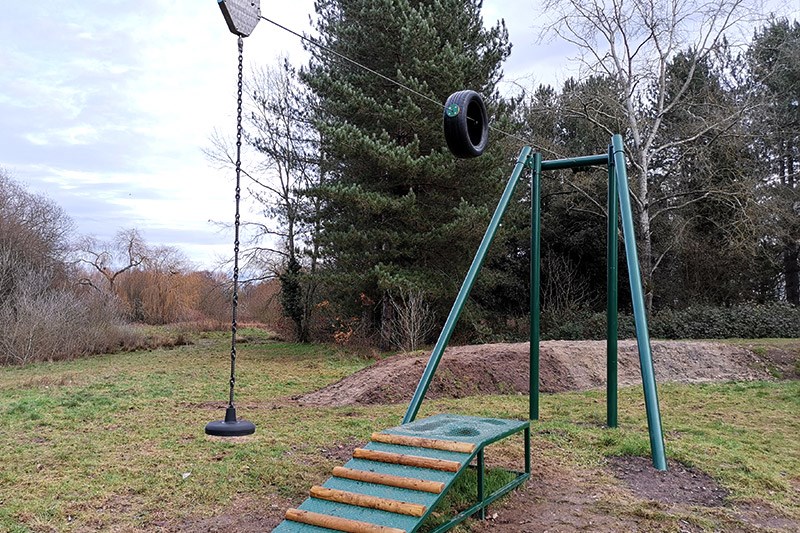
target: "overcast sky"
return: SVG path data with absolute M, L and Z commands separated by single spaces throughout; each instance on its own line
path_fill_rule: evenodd
M 67 211 L 75 222 L 79 233 L 109 240 L 119 229 L 137 227 L 150 244 L 165 244 L 180 248 L 199 268 L 212 268 L 220 257 L 232 255 L 231 234 L 209 221 L 231 222 L 233 215 L 233 174 L 210 166 L 203 153 L 215 128 L 226 135 L 235 132 L 236 37 L 229 33 L 215 0 L 48 0 L 5 3 L 0 16 L 0 165 L 31 190 L 47 194 Z M 484 18 L 487 24 L 505 18 L 514 48 L 505 69 L 509 82 L 537 72 L 536 81 L 562 81 L 568 75 L 564 68 L 568 51 L 555 44 L 537 44 L 537 0 L 484 0 Z M 245 64 L 271 63 L 282 52 L 298 65 L 306 61 L 298 39 L 262 21 L 245 43 Z M 308 32 L 313 0 L 285 2 L 261 0 L 263 14 L 297 31 Z M 788 0 L 792 10 L 800 13 L 800 0 Z

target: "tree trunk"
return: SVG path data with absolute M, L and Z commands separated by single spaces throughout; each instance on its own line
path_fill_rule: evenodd
M 384 292 L 381 303 L 380 332 L 380 346 L 382 350 L 389 350 L 393 348 L 392 343 L 394 323 L 394 310 L 388 292 Z
M 641 171 L 636 177 L 638 189 L 639 203 L 640 210 L 638 215 L 639 223 L 637 230 L 639 258 L 639 265 L 641 273 L 645 304 L 648 315 L 652 313 L 653 297 L 653 262 L 652 241 L 647 174 L 649 166 L 648 155 L 642 154 L 640 163 Z
M 783 255 L 786 296 L 788 302 L 795 305 L 800 305 L 800 246 L 797 241 L 792 238 L 797 236 L 789 234 L 789 243 L 784 248 Z M 786 178 L 785 185 L 788 189 L 789 197 L 793 198 L 792 192 L 794 191 L 796 183 L 795 174 L 795 163 L 793 155 L 793 146 L 791 140 L 787 141 L 786 174 Z M 790 200 L 789 210 L 794 214 L 794 205 Z

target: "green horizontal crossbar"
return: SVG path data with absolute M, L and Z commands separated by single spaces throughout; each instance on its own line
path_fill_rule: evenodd
M 607 166 L 609 161 L 609 157 L 608 154 L 603 154 L 599 155 L 582 156 L 541 162 L 541 170 L 545 171 L 563 169 L 578 168 L 598 165 Z

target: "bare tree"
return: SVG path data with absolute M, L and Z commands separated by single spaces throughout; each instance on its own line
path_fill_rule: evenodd
M 85 267 L 78 283 L 92 288 L 109 298 L 116 299 L 127 308 L 129 319 L 150 323 L 168 323 L 183 319 L 189 315 L 192 304 L 190 296 L 184 293 L 189 280 L 187 259 L 174 247 L 148 245 L 136 229 L 125 229 L 118 232 L 112 241 L 104 242 L 92 237 L 86 237 L 79 244 L 76 254 L 75 264 Z
M 577 47 L 582 74 L 609 78 L 617 86 L 619 94 L 614 102 L 597 102 L 588 97 L 569 110 L 611 134 L 616 118 L 622 116 L 627 150 L 632 168 L 633 194 L 638 214 L 641 255 L 648 305 L 652 305 L 652 279 L 660 260 L 653 248 L 652 222 L 656 216 L 677 210 L 715 194 L 725 195 L 724 191 L 704 189 L 674 195 L 667 191 L 653 190 L 654 161 L 672 151 L 694 143 L 711 132 L 724 131 L 738 121 L 744 111 L 742 106 L 735 109 L 712 108 L 676 137 L 661 135 L 665 117 L 685 104 L 698 71 L 726 45 L 727 35 L 753 18 L 759 6 L 750 0 L 712 0 L 708 2 L 676 0 L 545 0 L 545 11 L 557 13 L 556 19 L 546 30 Z M 669 65 L 682 52 L 686 61 L 681 83 L 677 86 L 670 84 Z M 607 111 L 609 104 L 614 108 L 611 116 Z
M 23 263 L 34 269 L 51 271 L 55 274 L 52 278 L 53 283 L 63 282 L 65 277 L 64 261 L 69 250 L 69 242 L 73 229 L 73 223 L 60 206 L 47 197 L 30 192 L 13 179 L 10 172 L 0 167 L 0 249 L 13 251 L 18 261 Z M 11 279 L 6 277 L 6 283 L 0 286 L 0 297 L 7 296 L 12 289 Z
M 281 297 L 284 314 L 294 322 L 296 335 L 300 341 L 307 341 L 309 333 L 308 323 L 314 304 L 319 252 L 315 233 L 319 231 L 318 221 L 319 201 L 306 194 L 321 181 L 318 151 L 318 134 L 312 126 L 308 98 L 297 82 L 296 74 L 285 58 L 279 58 L 278 64 L 257 69 L 244 87 L 249 99 L 246 104 L 245 139 L 248 145 L 256 151 L 241 171 L 249 180 L 248 193 L 260 206 L 262 218 L 258 220 L 247 219 L 242 222 L 248 233 L 248 245 L 242 250 L 248 270 L 261 272 L 259 279 L 278 278 L 283 288 Z M 212 139 L 212 148 L 205 153 L 211 160 L 228 168 L 235 164 L 234 152 L 223 138 L 216 136 Z
M 581 277 L 578 269 L 570 259 L 551 250 L 546 250 L 542 264 L 543 278 L 541 295 L 542 299 L 542 310 L 554 321 L 567 321 L 574 317 L 578 311 L 590 309 L 594 302 L 589 289 L 589 284 L 585 278 Z
M 120 337 L 118 309 L 105 301 L 95 301 L 91 295 L 78 294 L 68 282 L 70 271 L 66 262 L 72 223 L 60 207 L 47 198 L 28 191 L 12 179 L 8 172 L 0 168 L 0 364 L 21 364 L 41 360 L 49 360 L 105 351 L 116 344 Z
M 76 248 L 77 263 L 88 267 L 92 271 L 100 275 L 107 287 L 102 288 L 97 286 L 91 277 L 87 276 L 81 279 L 82 284 L 88 285 L 100 290 L 106 290 L 111 294 L 116 294 L 116 280 L 123 274 L 144 264 L 149 254 L 148 248 L 137 229 L 132 228 L 120 230 L 112 241 L 104 242 L 90 236 L 83 238 Z
M 424 300 L 424 295 L 420 290 L 401 290 L 389 295 L 389 302 L 392 308 L 390 327 L 383 330 L 389 332 L 390 338 L 386 339 L 388 343 L 406 352 L 414 351 L 420 348 L 433 330 L 435 325 L 432 311 L 428 302 Z

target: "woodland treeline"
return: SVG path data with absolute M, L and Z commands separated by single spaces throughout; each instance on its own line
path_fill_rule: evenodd
M 284 60 L 260 68 L 247 84 L 246 140 L 258 163 L 245 168 L 251 193 L 264 209 L 249 224 L 248 268 L 263 277 L 280 280 L 283 311 L 297 340 L 358 337 L 371 343 L 411 348 L 428 341 L 443 322 L 522 145 L 528 142 L 547 159 L 605 152 L 614 131 L 624 135 L 647 303 L 656 334 L 686 336 L 798 335 L 800 292 L 800 26 L 797 21 L 765 16 L 754 2 L 719 0 L 709 3 L 552 0 L 544 8 L 556 17 L 543 33 L 577 47 L 580 73 L 559 86 L 537 85 L 509 96 L 499 90 L 503 64 L 511 49 L 504 22 L 484 26 L 480 0 L 319 0 L 307 65 L 293 65 Z M 543 185 L 543 325 L 546 335 L 568 337 L 602 336 L 605 287 L 606 170 L 546 174 Z M 467 341 L 524 338 L 528 321 L 530 185 L 522 184 L 461 320 L 460 338 Z M 441 122 L 442 104 L 449 94 L 467 87 L 485 95 L 493 127 L 490 149 L 480 159 L 456 160 L 445 149 Z M 217 139 L 214 157 L 230 161 L 223 141 Z M 698 320 L 717 326 L 697 330 Z M 629 307 L 628 294 L 622 294 L 622 309 Z
M 207 329 L 225 329 L 230 327 L 231 281 L 221 272 L 199 271 L 174 247 L 149 245 L 135 229 L 121 229 L 113 239 L 106 241 L 77 234 L 72 221 L 62 208 L 49 198 L 31 192 L 13 178 L 8 170 L 0 167 L 0 363 L 21 364 L 41 360 L 52 360 L 99 353 L 147 348 L 186 342 L 186 333 Z M 273 288 L 266 284 L 244 290 L 243 319 L 256 315 L 264 319 L 270 302 L 276 300 Z M 136 325 L 180 324 L 168 334 L 161 330 Z
M 242 320 L 257 320 L 298 341 L 331 341 L 413 350 L 433 340 L 445 318 L 522 146 L 529 143 L 547 159 L 604 153 L 613 132 L 624 136 L 644 286 L 653 336 L 674 338 L 800 336 L 800 23 L 755 12 L 756 5 L 740 0 L 715 0 L 711 2 L 552 0 L 543 8 L 555 17 L 544 33 L 578 48 L 579 73 L 559 86 L 537 85 L 501 92 L 502 69 L 512 47 L 503 21 L 484 26 L 478 0 L 317 0 L 308 63 L 294 66 L 284 59 L 258 68 L 245 79 L 245 190 L 260 209 L 244 217 Z M 70 220 L 56 203 L 31 193 L 0 168 L 0 363 L 19 363 L 146 346 L 134 324 L 202 323 L 222 328 L 230 316 L 230 278 L 218 272 L 196 272 L 178 249 L 148 245 L 135 229 L 123 230 L 109 243 L 75 235 Z M 542 331 L 549 338 L 602 338 L 605 331 L 606 169 L 546 173 L 542 186 Z M 525 340 L 529 322 L 530 185 L 523 179 L 455 333 L 457 342 Z M 478 159 L 457 160 L 446 150 L 440 115 L 448 94 L 467 88 L 484 94 L 493 128 L 488 151 Z M 624 257 L 620 261 L 621 336 L 632 334 Z M 207 153 L 229 167 L 234 159 L 224 138 L 217 138 Z

